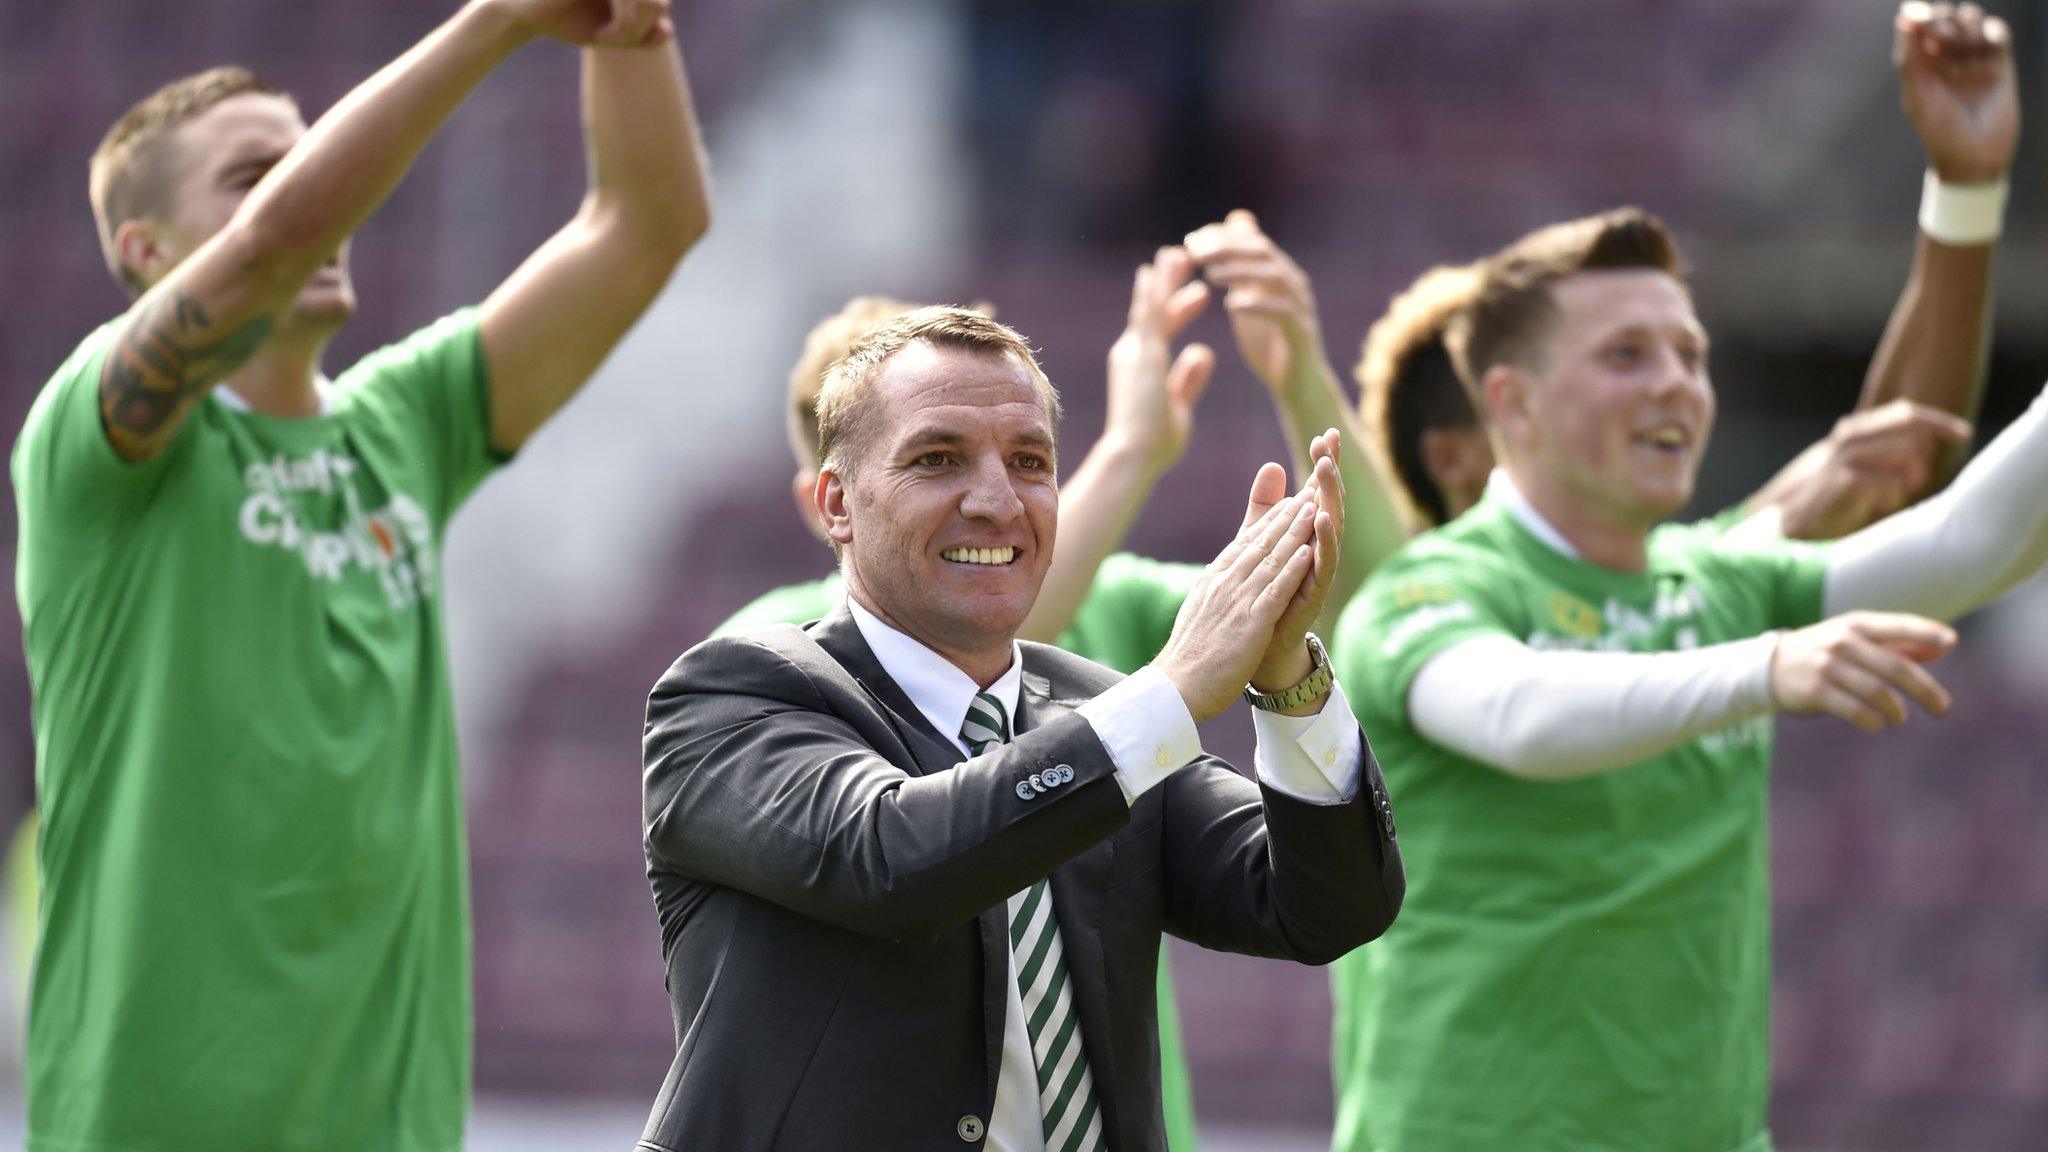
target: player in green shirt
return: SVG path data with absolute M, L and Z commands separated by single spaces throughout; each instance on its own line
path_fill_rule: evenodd
M 1339 1148 L 1767 1149 L 1769 926 L 1766 791 L 1771 711 L 1829 712 L 1871 730 L 1904 720 L 1906 697 L 1939 714 L 1948 698 L 1919 666 L 1954 643 L 1942 625 L 2034 571 L 2048 554 L 2048 399 L 2038 403 L 1939 496 L 1825 549 L 1653 525 L 1686 503 L 1713 411 L 1704 343 L 1668 237 L 1646 216 L 1629 210 L 1545 230 L 1498 256 L 1450 334 L 1462 377 L 1482 383 L 1489 431 L 1503 466 L 1474 510 L 1389 560 L 1344 616 L 1337 659 L 1403 802 L 1406 857 L 1417 860 L 1402 920 L 1382 943 L 1349 957 L 1338 980 Z
M 1768 863 L 1764 809 L 1771 732 L 1752 647 L 1743 709 L 1696 715 L 1697 701 L 1664 702 L 1631 675 L 1680 675 L 1683 661 L 1614 667 L 1603 712 L 1579 695 L 1604 686 L 1572 681 L 1586 666 L 1555 651 L 1688 652 L 1814 619 L 1826 572 L 1829 609 L 1912 606 L 1947 618 L 1988 594 L 2011 570 L 1963 582 L 1981 594 L 1967 599 L 1859 592 L 1851 574 L 1896 527 L 1888 523 L 1842 546 L 1836 561 L 1746 530 L 1717 541 L 1724 519 L 1649 533 L 1642 562 L 1622 569 L 1574 557 L 1579 548 L 1524 496 L 1513 469 L 1485 483 L 1494 458 L 1442 346 L 1442 328 L 1488 276 L 1484 266 L 1441 270 L 1419 281 L 1375 328 L 1360 367 L 1364 414 L 1425 522 L 1459 517 L 1394 558 L 1344 618 L 1338 656 L 1402 802 L 1407 858 L 1416 862 L 1403 919 L 1386 940 L 1333 965 L 1338 1149 L 1762 1147 L 1767 1093 Z M 1955 430 L 1935 411 L 1900 405 L 1899 394 L 1972 412 L 1981 387 L 1992 243 L 1940 241 L 1922 232 L 1913 274 L 1864 386 L 1866 405 L 1747 503 L 1779 513 L 1784 534 L 1824 538 L 1861 525 L 1917 490 Z M 1929 34 L 1958 43 L 1900 53 L 1905 102 L 1936 170 L 1950 181 L 1994 181 L 2010 161 L 2018 114 L 1998 34 L 1955 28 Z M 1443 709 L 1424 687 L 1491 699 L 1495 709 L 1436 715 L 1437 731 L 1424 731 L 1420 709 Z M 1610 301 L 1616 363 L 1643 352 L 1627 343 L 1628 294 Z M 1647 717 L 1655 739 L 1620 748 L 1589 739 Z M 1537 310 L 1528 341 L 1565 340 L 1555 309 Z M 1560 783 L 1548 776 L 1610 769 L 1621 751 L 1641 754 L 1634 766 Z M 1729 685 L 1727 667 L 1692 670 L 1702 689 Z
M 1199 344 L 1186 345 L 1176 357 L 1171 345 L 1208 302 L 1208 287 L 1194 276 L 1200 266 L 1221 290 L 1241 352 L 1274 400 L 1282 430 L 1303 466 L 1309 431 L 1349 424 L 1344 397 L 1323 348 L 1308 279 L 1246 211 L 1190 234 L 1185 247 L 1167 247 L 1136 273 L 1127 327 L 1109 353 L 1107 426 L 1087 457 L 1062 484 L 1060 546 L 1022 635 L 1047 641 L 1128 674 L 1154 659 L 1202 568 L 1114 551 L 1160 476 L 1180 458 L 1192 431 L 1193 410 L 1213 370 L 1213 352 Z M 825 370 L 869 329 L 913 307 L 885 297 L 862 297 L 813 329 L 790 379 L 786 417 L 797 470 L 792 489 L 801 519 L 823 540 L 812 506 L 818 463 L 815 400 Z M 1338 604 L 1400 540 L 1400 528 L 1382 480 L 1362 453 L 1353 453 L 1345 465 L 1348 531 L 1333 602 Z M 1166 1132 L 1174 1152 L 1193 1152 L 1196 1128 L 1166 954 L 1162 951 L 1157 987 Z M 844 597 L 837 572 L 821 579 L 769 591 L 719 626 L 717 636 L 777 623 L 804 623 L 821 618 Z
M 307 130 L 293 101 L 241 69 L 217 69 L 164 87 L 117 123 L 93 159 L 91 197 L 108 266 L 137 302 L 83 341 L 35 400 L 11 456 L 21 521 L 17 585 L 34 700 L 43 895 L 27 1051 L 27 1146 L 34 1152 L 206 1149 L 210 1152 L 452 1152 L 461 1147 L 470 1069 L 469 931 L 461 801 L 440 600 L 444 528 L 465 497 L 574 393 L 655 296 L 709 219 L 697 132 L 665 5 L 637 0 L 475 0 Z M 473 87 L 525 42 L 544 36 L 584 45 L 584 114 L 595 180 L 579 214 L 492 295 L 325 380 L 321 351 L 354 310 L 346 243 Z
M 1804 540 L 1836 539 L 1904 507 L 1955 468 L 1955 454 L 1966 447 L 1985 379 L 1993 243 L 1960 245 L 1937 243 L 1922 233 L 1900 301 L 1865 378 L 1857 408 L 1750 497 L 1706 522 L 1725 530 L 1749 521 L 1749 530 Z M 1444 328 L 1475 292 L 1484 269 L 1472 264 L 1432 267 L 1396 297 L 1366 335 L 1354 375 L 1360 387 L 1357 423 L 1386 465 L 1386 481 L 1406 521 L 1416 532 L 1440 527 L 1479 502 L 1496 461 L 1484 429 L 1444 344 Z M 1970 149 L 1981 133 L 2016 124 L 2017 102 L 2008 100 L 1999 117 L 1919 116 L 1913 122 L 1931 159 Z M 1952 79 L 1933 70 L 1919 81 L 1938 94 Z M 2003 137 L 2004 159 L 2009 164 L 2012 137 Z M 1925 109 L 1930 96 L 1911 104 Z

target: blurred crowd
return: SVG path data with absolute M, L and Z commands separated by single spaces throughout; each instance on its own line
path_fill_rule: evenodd
M 721 226 L 592 387 L 459 522 L 448 562 L 474 890 L 478 1091 L 647 1098 L 675 1046 L 638 836 L 641 719 L 648 686 L 673 657 L 763 590 L 822 573 L 830 558 L 790 520 L 782 384 L 805 329 L 853 290 L 883 289 L 912 300 L 988 300 L 1034 341 L 1065 398 L 1071 461 L 1103 425 L 1102 358 L 1124 321 L 1131 267 L 1158 246 L 1244 203 L 1314 278 L 1329 347 L 1342 368 L 1391 293 L 1448 255 L 1487 251 L 1539 223 L 1633 201 L 1669 220 L 1694 258 L 1699 311 L 1712 319 L 1723 417 L 1696 508 L 1712 513 L 1746 494 L 1850 407 L 1908 260 L 1921 162 L 1886 62 L 1890 31 L 1858 0 L 1517 3 L 1513 0 L 981 2 L 723 2 L 677 12 L 718 180 Z M 1958 700 L 1953 717 L 1873 739 L 1826 720 L 1785 722 L 1772 786 L 1776 965 L 1773 1127 L 1785 1148 L 2031 1148 L 2048 1117 L 2048 724 L 2035 702 L 2048 687 L 2048 596 L 2037 587 L 1971 624 L 1943 672 Z M 161 80 L 231 59 L 282 79 L 314 113 L 429 29 L 440 13 L 392 0 L 302 10 L 230 0 L 165 7 L 115 1 L 0 16 L 0 262 L 12 287 L 0 328 L 0 426 L 15 428 L 51 368 L 122 303 L 99 261 L 84 196 L 86 156 L 118 112 Z M 572 208 L 583 181 L 567 55 L 518 60 L 490 81 L 355 244 L 363 310 L 333 351 L 340 364 L 488 290 Z M 1175 949 L 1196 1108 L 1207 1119 L 1320 1129 L 1330 1117 L 1325 976 Z M 1255 465 L 1283 452 L 1258 384 L 1228 356 L 1198 411 L 1191 449 L 1131 535 L 1133 549 L 1165 559 L 1204 560 L 1223 543 L 1212 509 L 1234 503 Z M 1981 444 L 2048 378 L 2048 167 L 2031 124 L 2014 173 Z M 0 613 L 0 828 L 32 805 L 33 750 L 17 616 Z M 2048 17 L 2011 11 L 2026 107 L 2040 109 Z M 1242 756 L 1243 725 L 1218 725 L 1214 747 Z M 13 500 L 0 501 L 0 537 L 12 542 Z M 1228 345 L 1213 315 L 1190 334 Z

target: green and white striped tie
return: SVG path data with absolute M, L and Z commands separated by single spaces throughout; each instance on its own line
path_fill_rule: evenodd
M 1028 889 L 1010 924 L 1013 961 L 1037 1072 L 1043 1135 L 1048 1152 L 1102 1152 L 1107 1149 L 1095 1090 L 1078 1029 L 1062 944 L 1047 881 L 1041 880 Z M 976 756 L 1009 739 L 1007 713 L 1000 701 L 986 693 L 978 693 L 969 707 L 960 736 Z

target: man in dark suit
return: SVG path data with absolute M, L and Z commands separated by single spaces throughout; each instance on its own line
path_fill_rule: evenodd
M 1308 627 L 1323 608 L 1343 530 L 1335 431 L 1315 439 L 1313 479 L 1291 496 L 1277 464 L 1261 469 L 1241 533 L 1200 578 L 1159 658 L 1128 678 L 1050 647 L 1015 641 L 1049 561 L 1055 535 L 1057 396 L 1019 335 L 976 312 L 923 308 L 869 334 L 830 374 L 818 401 L 823 465 L 814 496 L 847 580 L 848 602 L 821 621 L 708 641 L 682 656 L 651 693 L 645 737 L 645 839 L 680 1046 L 640 1146 L 656 1151 L 780 1149 L 1162 1149 L 1153 977 L 1162 930 L 1214 948 L 1322 964 L 1379 935 L 1395 917 L 1405 885 L 1381 775 Z M 1259 737 L 1256 784 L 1202 751 L 1194 721 L 1219 714 L 1249 685 Z

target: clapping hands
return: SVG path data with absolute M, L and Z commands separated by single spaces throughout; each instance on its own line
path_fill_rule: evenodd
M 480 6 L 494 7 L 505 14 L 519 27 L 535 35 L 547 37 L 586 47 L 655 47 L 672 41 L 676 32 L 670 15 L 670 0 L 477 0 Z
M 1233 542 L 1211 563 L 1183 605 L 1172 634 L 1154 665 L 1173 681 L 1197 721 L 1222 713 L 1248 683 L 1267 693 L 1285 690 L 1307 675 L 1311 664 L 1305 641 L 1306 629 L 1320 615 L 1334 575 L 1343 527 L 1343 490 L 1337 467 L 1340 437 L 1334 428 L 1312 442 L 1313 478 L 1298 492 L 1287 495 L 1285 470 L 1272 462 L 1261 467 L 1253 483 L 1243 524 Z M 1321 698 L 1301 706 L 1306 715 L 1321 710 Z

